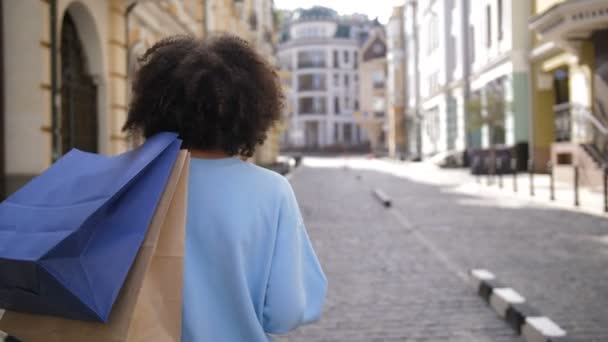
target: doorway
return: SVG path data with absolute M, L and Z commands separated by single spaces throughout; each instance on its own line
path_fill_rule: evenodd
M 90 74 L 79 34 L 75 23 L 70 14 L 66 13 L 63 20 L 61 35 L 61 119 L 59 123 L 61 135 L 61 155 L 74 148 L 89 152 L 98 152 L 98 139 L 97 86 Z

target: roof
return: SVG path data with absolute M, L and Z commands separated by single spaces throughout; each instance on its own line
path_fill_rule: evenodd
M 301 8 L 295 11 L 292 20 L 295 21 L 316 21 L 337 20 L 338 16 L 337 12 L 334 10 L 326 7 L 318 6 L 314 6 L 306 10 Z

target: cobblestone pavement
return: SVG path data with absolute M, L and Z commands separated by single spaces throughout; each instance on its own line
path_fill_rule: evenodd
M 475 247 L 461 237 L 455 240 L 459 245 L 451 246 L 448 254 L 443 252 L 445 235 L 470 235 L 465 231 L 447 230 L 444 223 L 435 225 L 430 216 L 441 216 L 438 205 L 458 206 L 455 202 L 439 199 L 443 196 L 435 187 L 418 185 L 392 176 L 370 171 L 345 170 L 341 168 L 313 168 L 305 166 L 298 170 L 292 180 L 312 240 L 329 280 L 329 292 L 324 315 L 320 322 L 300 329 L 279 341 L 460 341 L 464 342 L 489 341 L 521 341 L 511 330 L 475 293 L 465 276 L 468 264 L 452 261 L 452 251 L 475 254 L 483 260 L 486 247 L 475 253 Z M 372 197 L 371 192 L 377 185 L 396 199 L 397 208 L 385 209 Z M 420 208 L 428 213 L 416 212 Z

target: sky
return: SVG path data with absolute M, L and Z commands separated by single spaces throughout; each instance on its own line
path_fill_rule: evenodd
M 390 16 L 392 11 L 392 7 L 398 5 L 403 4 L 404 0 L 274 0 L 275 7 L 279 9 L 287 9 L 292 10 L 300 7 L 307 8 L 318 5 L 332 8 L 341 14 L 349 14 L 356 13 L 367 14 L 370 19 L 378 18 L 381 23 L 385 24 Z

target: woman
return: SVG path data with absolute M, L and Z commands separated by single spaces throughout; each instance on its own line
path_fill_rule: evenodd
M 171 37 L 160 41 L 144 54 L 132 88 L 132 101 L 124 129 L 134 134 L 148 137 L 163 131 L 177 132 L 192 156 L 189 179 L 182 326 L 182 341 L 267 341 L 270 334 L 280 334 L 319 319 L 326 292 L 327 282 L 307 235 L 293 190 L 284 177 L 245 161 L 266 138 L 266 132 L 280 119 L 283 96 L 276 72 L 248 43 L 234 36 L 222 35 L 204 41 L 184 36 Z

